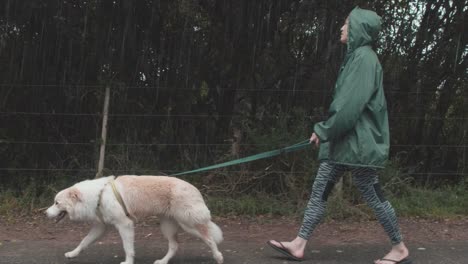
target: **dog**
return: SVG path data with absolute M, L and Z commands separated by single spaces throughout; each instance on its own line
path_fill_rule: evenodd
M 215 261 L 219 264 L 223 263 L 223 256 L 217 246 L 223 239 L 222 231 L 216 224 L 211 221 L 211 215 L 200 192 L 196 187 L 185 181 L 174 177 L 160 176 L 144 176 L 127 175 L 118 177 L 110 176 L 92 180 L 85 180 L 59 192 L 56 196 L 53 205 L 46 210 L 46 215 L 50 218 L 56 218 L 57 223 L 67 215 L 71 221 L 87 221 L 92 223 L 92 227 L 89 233 L 79 244 L 75 249 L 65 254 L 66 258 L 73 258 L 103 235 L 109 225 L 115 226 L 121 237 L 125 253 L 125 261 L 120 264 L 134 264 L 134 224 L 137 219 L 149 216 L 158 216 L 160 220 L 161 231 L 168 241 L 168 251 L 163 258 L 154 262 L 156 264 L 166 264 L 175 254 L 178 248 L 177 235 L 179 227 L 204 241 L 211 249 Z

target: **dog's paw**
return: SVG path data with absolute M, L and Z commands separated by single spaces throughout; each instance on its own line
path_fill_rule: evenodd
M 77 255 L 78 257 L 79 251 L 74 251 L 76 250 L 65 253 L 65 257 L 68 258 L 75 258 Z
M 222 254 L 218 252 L 218 254 L 214 254 L 214 257 L 217 264 L 222 264 L 224 261 L 223 255 Z
M 153 263 L 156 264 L 167 264 L 167 261 L 166 261 L 162 259 L 158 260 L 157 260 Z

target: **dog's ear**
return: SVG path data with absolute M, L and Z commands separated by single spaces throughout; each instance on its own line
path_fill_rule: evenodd
M 82 195 L 80 191 L 76 188 L 71 188 L 68 194 L 71 199 L 76 202 L 82 201 Z

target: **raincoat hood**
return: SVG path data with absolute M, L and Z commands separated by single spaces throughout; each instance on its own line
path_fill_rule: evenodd
M 381 17 L 372 11 L 363 9 L 356 7 L 351 12 L 349 16 L 348 29 L 348 36 L 347 49 L 349 54 L 361 46 L 370 45 L 377 40 L 378 35 L 381 28 Z

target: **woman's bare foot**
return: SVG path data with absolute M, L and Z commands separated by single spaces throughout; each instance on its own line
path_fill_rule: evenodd
M 282 248 L 288 251 L 290 254 L 299 259 L 301 259 L 304 257 L 304 253 L 305 247 L 308 241 L 299 237 L 296 237 L 295 239 L 289 242 L 280 242 L 273 240 L 268 241 L 275 246 L 279 248 Z
M 389 261 L 384 260 L 384 259 L 393 260 L 398 262 L 408 257 L 409 253 L 408 249 L 407 248 L 403 242 L 393 246 L 390 252 L 381 259 L 374 261 L 375 264 L 395 264 L 395 262 Z

